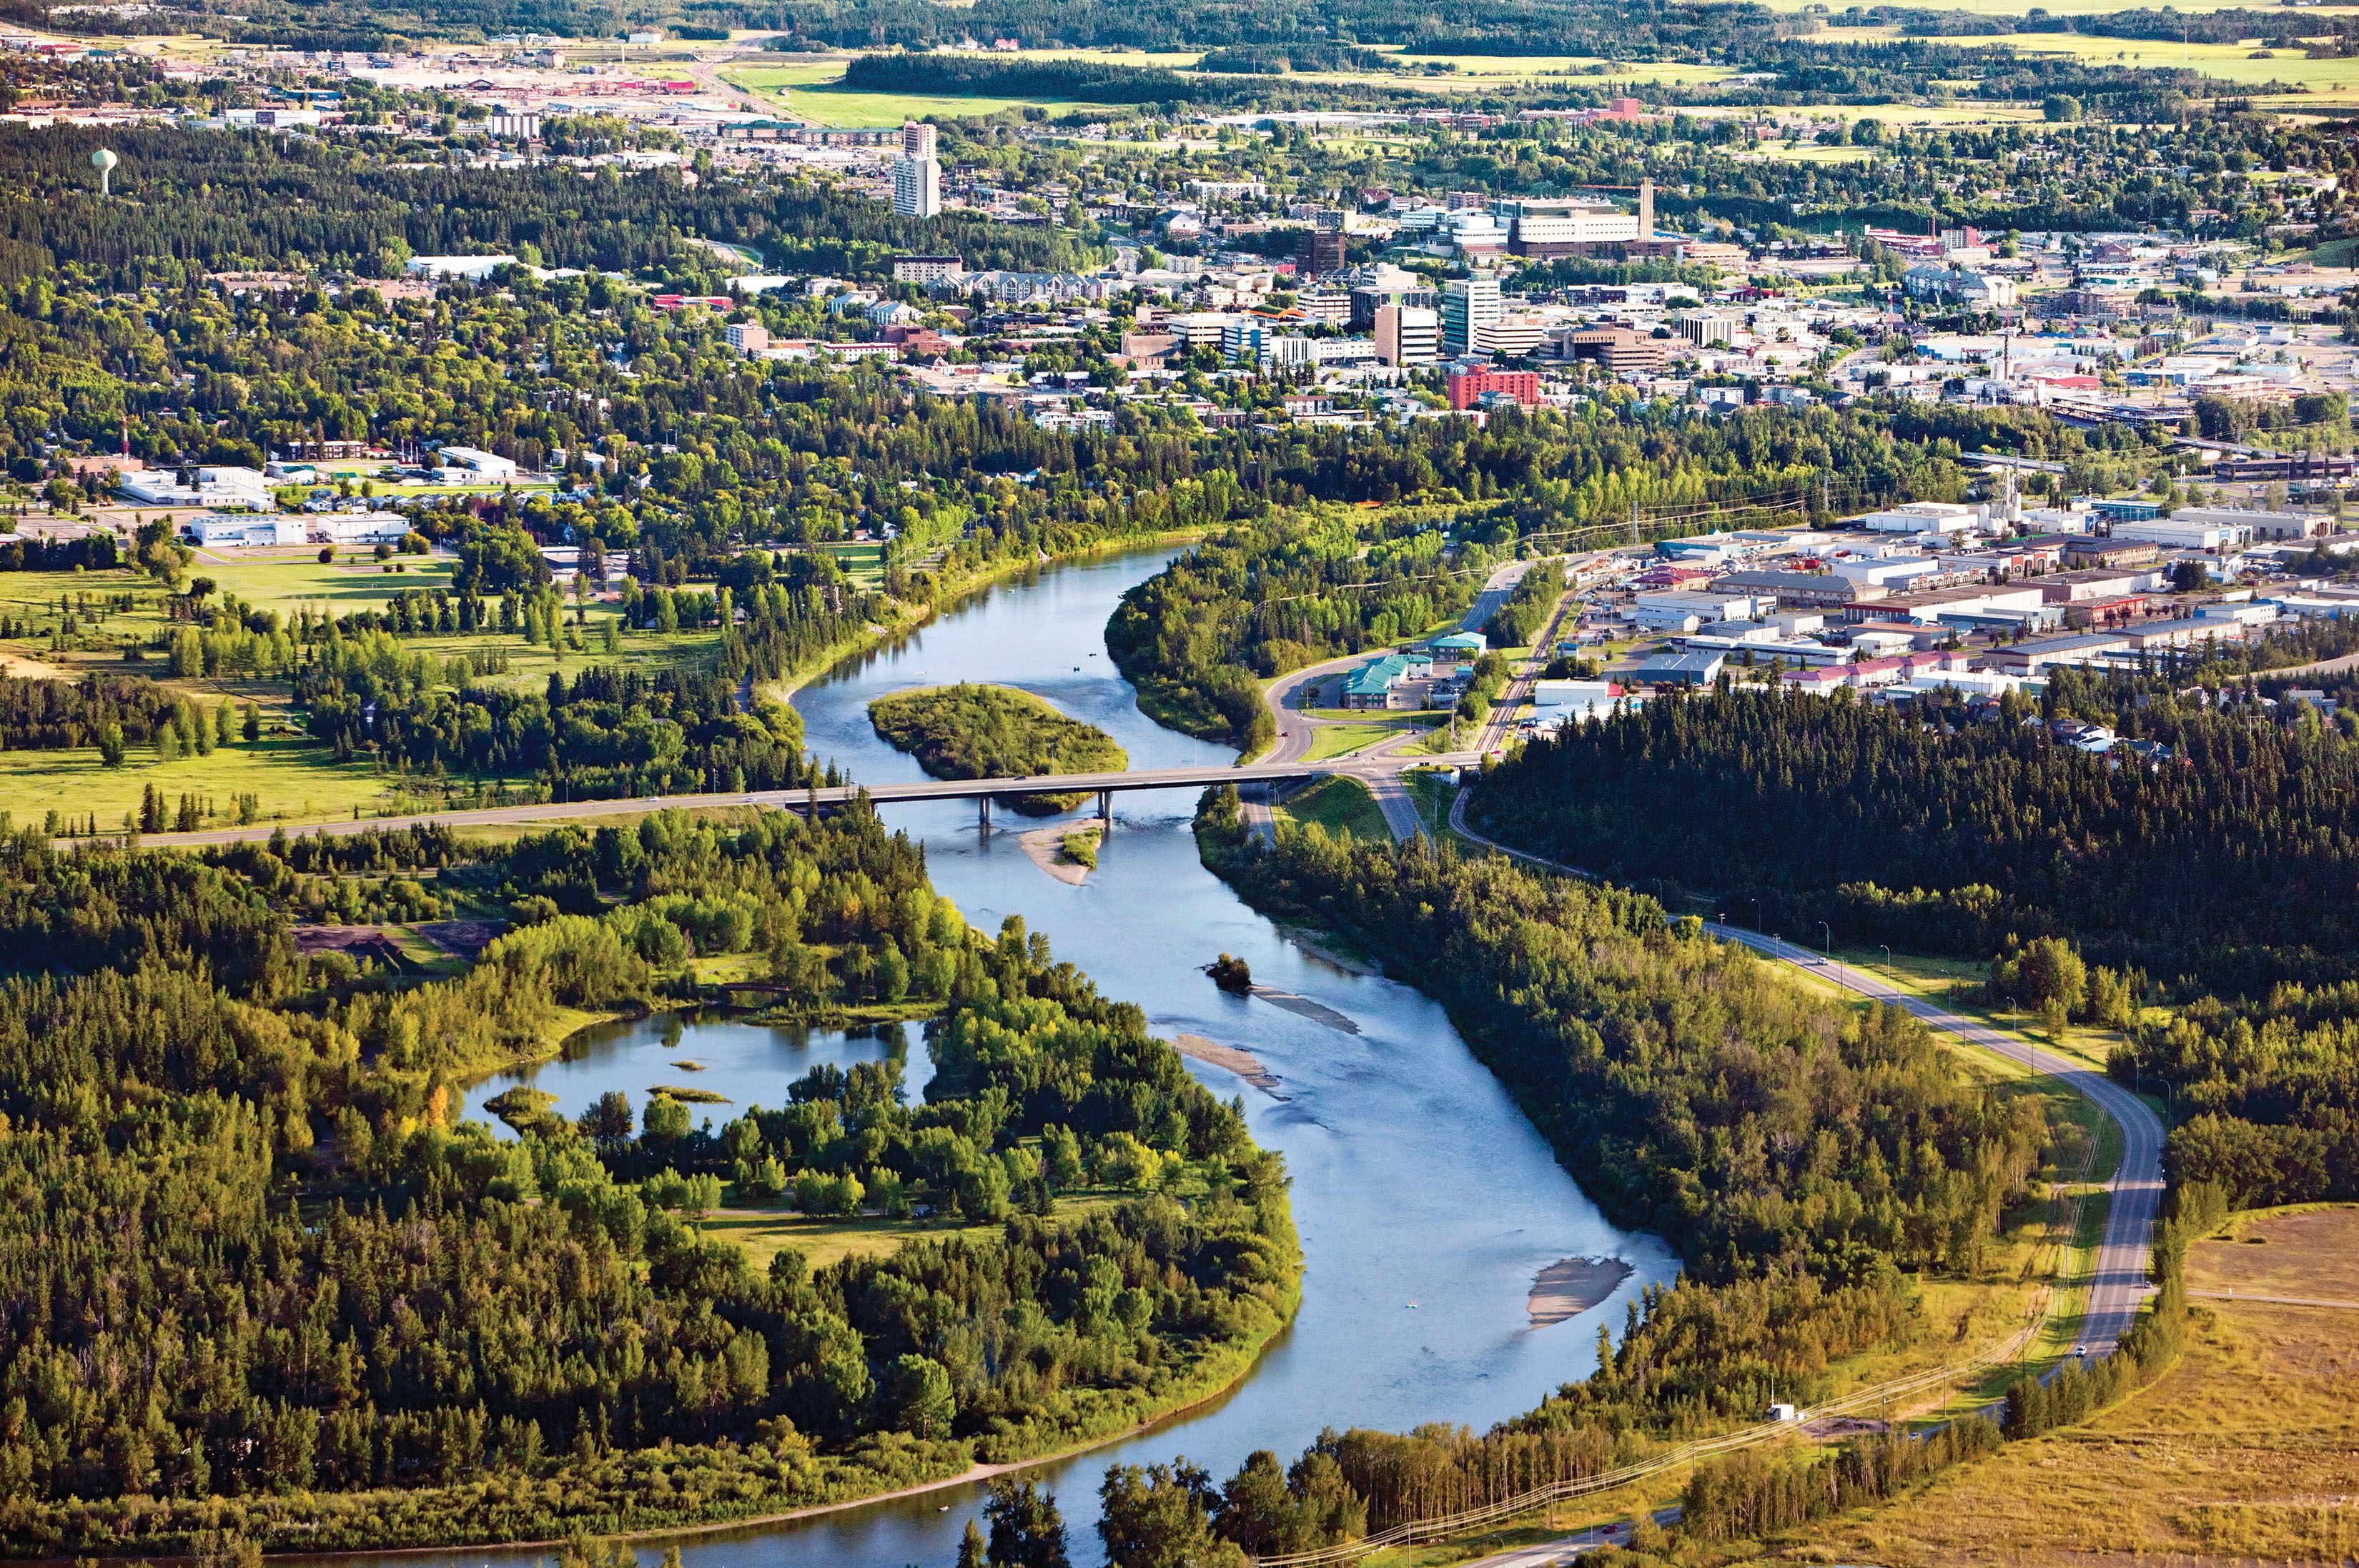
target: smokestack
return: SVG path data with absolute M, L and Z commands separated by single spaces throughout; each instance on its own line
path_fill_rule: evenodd
M 1651 241 L 1655 233 L 1654 209 L 1654 188 L 1651 178 L 1642 178 L 1638 197 L 1638 237 L 1641 242 Z

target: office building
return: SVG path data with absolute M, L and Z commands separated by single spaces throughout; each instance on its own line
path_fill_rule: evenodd
M 1538 260 L 1588 254 L 1603 249 L 1652 243 L 1654 232 L 1653 191 L 1651 179 L 1639 185 L 1636 213 L 1626 213 L 1606 202 L 1591 200 L 1526 199 L 1502 202 L 1501 211 L 1510 223 L 1509 248 L 1517 254 Z
M 1442 290 L 1440 318 L 1441 349 L 1453 357 L 1489 350 L 1487 330 L 1498 321 L 1503 312 L 1500 290 L 1496 277 L 1484 276 L 1446 281 Z
M 732 349 L 747 355 L 758 355 L 768 348 L 768 338 L 766 326 L 756 322 L 731 323 L 725 329 L 726 341 Z
M 1669 341 L 1621 327 L 1582 329 L 1569 335 L 1562 342 L 1566 357 L 1595 361 L 1611 373 L 1657 373 L 1663 370 L 1669 360 Z
M 1439 360 L 1439 314 L 1431 308 L 1403 305 L 1386 305 L 1377 308 L 1374 324 L 1378 362 L 1396 368 L 1434 364 Z
M 1321 276 L 1343 270 L 1345 256 L 1344 235 L 1340 224 L 1331 229 L 1322 222 L 1307 233 L 1304 253 L 1304 269 L 1310 276 Z

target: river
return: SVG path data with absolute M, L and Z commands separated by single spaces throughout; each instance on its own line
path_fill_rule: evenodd
M 931 803 L 887 808 L 887 821 L 924 839 L 934 884 L 985 929 L 1016 914 L 1110 994 L 1142 1005 L 1157 1028 L 1250 1051 L 1278 1081 L 1267 1093 L 1200 1061 L 1190 1069 L 1221 1094 L 1243 1093 L 1254 1136 L 1285 1154 L 1307 1263 L 1300 1314 L 1245 1381 L 1212 1407 L 1038 1473 L 1058 1492 L 1078 1568 L 1100 1564 L 1095 1490 L 1106 1465 L 1189 1458 L 1223 1477 L 1256 1447 L 1289 1459 L 1327 1426 L 1403 1430 L 1430 1421 L 1480 1428 L 1528 1410 L 1557 1385 L 1593 1369 L 1597 1324 L 1620 1327 L 1628 1298 L 1675 1275 L 1676 1259 L 1656 1238 L 1618 1231 L 1587 1200 L 1435 1005 L 1412 989 L 1328 962 L 1249 908 L 1200 865 L 1189 827 L 1195 792 L 1124 794 L 1097 871 L 1077 887 L 1053 880 L 1026 856 L 1016 834 L 1038 824 L 1001 811 L 986 834 L 972 804 Z M 996 587 L 798 695 L 810 748 L 867 783 L 920 778 L 918 766 L 874 736 L 864 705 L 886 691 L 966 679 L 1017 685 L 1116 736 L 1136 768 L 1228 762 L 1233 752 L 1154 725 L 1103 650 L 1103 629 L 1120 595 L 1171 558 L 1166 550 L 1081 560 Z M 668 1052 L 660 1022 L 609 1029 L 533 1076 L 571 1110 L 611 1086 L 640 1098 L 684 1057 L 703 1066 L 692 1082 L 743 1104 L 783 1102 L 784 1085 L 816 1063 L 884 1055 L 877 1037 L 692 1024 Z M 681 1541 L 684 1568 L 947 1568 L 982 1495 L 965 1487 L 777 1527 L 693 1536 Z M 1529 1326 L 1526 1299 L 1537 1272 L 1558 1259 L 1621 1258 L 1634 1271 L 1602 1304 L 1545 1329 Z M 1257 981 L 1318 1007 L 1223 995 L 1198 969 L 1222 951 L 1245 957 Z M 470 1552 L 442 1559 L 459 1564 L 529 1563 L 531 1554 Z M 913 1094 L 929 1070 L 915 1040 L 906 1045 Z

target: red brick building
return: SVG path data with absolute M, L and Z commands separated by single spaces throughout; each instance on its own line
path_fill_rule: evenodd
M 1447 394 L 1452 410 L 1464 411 L 1477 404 L 1486 394 L 1498 393 L 1513 397 L 1521 406 L 1531 407 L 1539 401 L 1539 379 L 1537 373 L 1526 371 L 1503 371 L 1486 367 L 1479 367 L 1467 371 L 1451 373 L 1447 379 Z

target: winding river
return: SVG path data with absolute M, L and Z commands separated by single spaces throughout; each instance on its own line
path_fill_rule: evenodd
M 1266 1091 L 1199 1060 L 1190 1069 L 1221 1094 L 1243 1093 L 1255 1137 L 1285 1153 L 1307 1265 L 1301 1313 L 1249 1378 L 1221 1400 L 1140 1435 L 1038 1471 L 1058 1493 L 1079 1568 L 1099 1565 L 1095 1489 L 1106 1465 L 1189 1458 L 1223 1477 L 1256 1447 L 1290 1457 L 1327 1426 L 1405 1429 L 1430 1422 L 1481 1427 L 1527 1410 L 1558 1384 L 1592 1369 L 1598 1323 L 1620 1326 L 1626 1299 L 1677 1267 L 1660 1241 L 1608 1225 L 1459 1038 L 1440 1008 L 1409 988 L 1332 963 L 1248 908 L 1199 864 L 1189 826 L 1194 791 L 1121 795 L 1099 869 L 1076 887 L 1053 879 L 1027 857 L 1017 833 L 1038 824 L 1003 813 L 986 833 L 973 805 L 923 804 L 887 808 L 888 821 L 924 839 L 935 885 L 986 930 L 1016 914 L 1111 995 L 1140 1003 L 1158 1030 L 1249 1051 L 1277 1083 Z M 1063 564 L 995 588 L 797 696 L 812 751 L 870 783 L 922 777 L 915 762 L 875 738 L 864 711 L 871 697 L 909 687 L 973 679 L 1020 686 L 1120 740 L 1136 769 L 1230 760 L 1230 752 L 1154 725 L 1105 654 L 1102 631 L 1120 595 L 1172 557 L 1159 549 Z M 785 1085 L 820 1060 L 842 1063 L 906 1049 L 913 1094 L 929 1071 L 920 1042 L 719 1023 L 692 1025 L 669 1043 L 658 1020 L 598 1033 L 531 1076 L 571 1111 L 611 1087 L 642 1098 L 692 1059 L 697 1085 L 742 1105 L 783 1102 Z M 684 1568 L 947 1568 L 982 1495 L 962 1487 L 774 1527 L 690 1536 L 681 1541 Z M 1559 1259 L 1623 1259 L 1633 1273 L 1601 1304 L 1547 1328 L 1531 1327 L 1526 1300 L 1537 1272 Z M 1197 968 L 1224 950 L 1246 958 L 1256 980 L 1290 1000 L 1220 993 Z M 449 1566 L 529 1563 L 534 1553 L 442 1553 Z M 479 1086 L 470 1105 L 506 1084 Z

